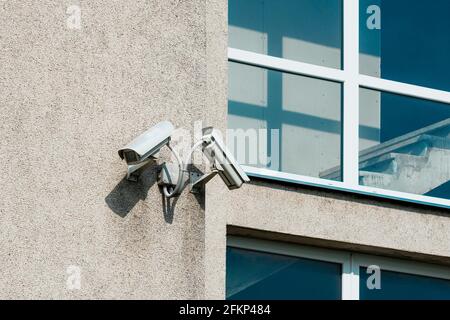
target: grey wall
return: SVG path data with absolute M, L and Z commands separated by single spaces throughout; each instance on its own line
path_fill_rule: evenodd
M 124 181 L 125 165 L 120 161 L 116 150 L 146 128 L 162 120 L 171 120 L 178 126 L 191 129 L 194 120 L 203 119 L 206 124 L 223 125 L 226 114 L 226 1 L 126 1 L 122 0 L 108 1 L 26 1 L 0 1 L 0 100 L 1 104 L 0 253 L 0 298 L 201 298 L 205 296 L 205 252 L 214 250 L 205 245 L 205 237 L 214 238 L 214 225 L 205 225 L 204 196 L 195 197 L 187 192 L 179 199 L 173 212 L 164 209 L 161 195 L 155 182 L 155 171 L 147 171 L 137 185 Z M 74 4 L 82 6 L 82 30 L 69 30 L 66 26 L 66 8 Z M 71 265 L 80 266 L 82 274 L 81 290 L 69 291 L 66 287 L 66 268 Z

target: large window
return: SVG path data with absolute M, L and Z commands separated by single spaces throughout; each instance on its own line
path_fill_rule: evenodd
M 441 266 L 374 256 L 268 241 L 237 237 L 228 237 L 226 272 L 226 298 L 232 300 L 251 300 L 255 299 L 268 300 L 341 300 L 374 300 L 378 299 L 389 300 L 413 300 L 417 299 L 450 300 L 450 268 Z
M 445 17 L 450 8 L 449 0 L 438 0 L 430 2 L 399 0 L 394 1 L 372 0 L 229 0 L 229 129 L 228 144 L 249 175 L 291 182 L 325 187 L 450 208 L 450 58 L 450 20 Z
M 261 167 L 293 174 L 306 175 L 319 178 L 321 172 L 331 167 L 340 166 L 341 152 L 341 87 L 340 83 L 296 75 L 248 65 L 229 62 L 229 102 L 228 106 L 229 120 L 229 128 L 235 130 L 236 135 L 232 137 L 236 140 L 233 148 L 239 162 L 246 165 Z M 249 139 L 253 130 L 257 138 L 251 142 L 268 149 L 267 154 L 271 155 L 270 163 L 258 152 L 252 152 L 251 148 L 247 150 L 238 151 L 239 147 L 246 143 L 242 139 L 246 133 Z M 243 135 L 239 135 L 239 130 L 243 130 Z

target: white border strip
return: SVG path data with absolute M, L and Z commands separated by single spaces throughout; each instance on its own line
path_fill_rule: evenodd
M 228 48 L 228 60 L 230 61 L 252 65 L 271 69 L 279 71 L 292 73 L 300 75 L 308 76 L 339 82 L 344 82 L 345 80 L 344 72 L 342 70 L 319 66 L 271 56 L 265 55 L 243 50 L 232 48 Z
M 450 103 L 450 92 L 443 91 L 399 82 L 377 78 L 369 76 L 363 75 L 359 75 L 359 85 L 366 88 L 408 96 L 437 102 L 446 103 Z
M 326 80 L 344 83 L 347 82 L 357 82 L 359 86 L 371 89 L 403 95 L 438 102 L 450 104 L 450 92 L 414 85 L 363 75 L 357 75 L 351 70 L 346 69 L 345 71 L 341 70 L 299 62 L 282 58 L 275 57 L 233 48 L 228 48 L 228 60 L 230 61 L 252 65 L 290 73 L 318 78 Z M 344 66 L 351 67 L 348 62 L 344 62 Z M 353 63 L 354 67 L 358 68 L 357 64 Z M 355 59 L 354 54 L 352 59 L 348 59 L 349 61 Z
M 353 255 L 349 253 L 349 260 L 343 264 L 342 273 L 342 300 L 359 300 L 359 272 L 355 272 L 353 261 Z
M 450 209 L 450 200 L 426 196 L 387 190 L 363 186 L 357 185 L 358 186 L 349 185 L 343 182 L 329 180 L 293 174 L 275 171 L 263 168 L 259 168 L 247 166 L 242 166 L 245 172 L 250 176 L 281 181 L 301 185 L 306 185 L 318 187 L 323 187 L 329 189 L 343 191 L 351 193 L 358 193 L 360 194 L 410 202 L 438 207 L 448 209 Z
M 358 81 L 359 67 L 359 0 L 348 0 L 343 2 L 343 35 L 344 67 L 345 81 L 343 86 L 342 113 L 342 176 L 345 183 L 353 188 L 359 185 L 359 171 L 356 169 L 359 168 L 359 105 L 359 85 Z

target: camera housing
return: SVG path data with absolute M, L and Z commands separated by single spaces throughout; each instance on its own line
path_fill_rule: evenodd
M 230 191 L 241 187 L 243 183 L 249 182 L 250 180 L 224 143 L 219 132 L 215 129 L 211 127 L 203 128 L 203 138 L 204 142 L 203 147 L 203 152 L 219 175 Z
M 169 143 L 172 134 L 174 130 L 174 127 L 172 123 L 168 121 L 164 121 L 157 124 L 137 137 L 124 147 L 118 150 L 118 155 L 128 163 L 126 164 L 136 164 L 155 156 L 158 151 L 163 147 Z
M 118 150 L 118 153 L 122 160 L 125 160 L 127 164 L 127 180 L 136 181 L 138 178 L 137 171 L 146 165 L 155 160 L 157 154 L 162 147 L 169 144 L 174 127 L 170 121 L 164 121 L 157 124 L 134 139 L 124 147 Z

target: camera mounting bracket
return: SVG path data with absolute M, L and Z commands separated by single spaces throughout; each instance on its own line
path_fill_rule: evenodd
M 179 192 L 181 193 L 184 188 L 189 182 L 189 189 L 191 193 L 199 193 L 204 188 L 205 184 L 211 180 L 219 172 L 215 169 L 209 173 L 203 174 L 196 171 L 182 171 L 181 185 L 182 185 Z M 179 176 L 179 169 L 178 165 L 173 164 L 169 163 L 164 163 L 161 168 L 158 181 L 158 185 L 162 187 L 170 188 L 174 189 L 178 182 Z
M 136 182 L 138 180 L 139 174 L 136 172 L 140 169 L 150 163 L 154 163 L 155 162 L 157 158 L 153 157 L 150 157 L 150 158 L 146 160 L 136 164 L 128 164 L 127 167 L 127 174 L 126 179 L 130 181 Z
M 214 176 L 218 174 L 218 170 L 214 170 L 210 172 L 202 175 L 196 172 L 190 172 L 190 189 L 191 193 L 198 193 L 204 188 L 205 184 L 211 180 Z

